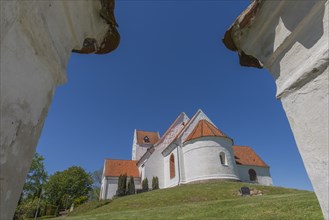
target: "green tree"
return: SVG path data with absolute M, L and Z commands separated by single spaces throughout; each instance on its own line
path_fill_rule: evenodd
M 123 196 L 127 194 L 127 175 L 125 174 L 121 175 L 120 174 L 118 181 L 118 185 L 117 196 Z
M 142 182 L 142 189 L 144 192 L 149 190 L 148 184 L 148 180 L 146 177 Z
M 130 179 L 128 183 L 128 187 L 127 194 L 131 195 L 134 194 L 135 194 L 135 186 L 134 179 L 131 175 L 130 178 Z
M 99 169 L 91 173 L 91 176 L 93 180 L 92 189 L 89 194 L 89 200 L 99 200 L 100 196 L 100 190 L 102 182 L 103 169 Z
M 75 199 L 82 197 L 87 197 L 93 183 L 92 178 L 83 168 L 77 166 L 73 166 L 61 172 L 57 172 L 50 176 L 48 181 L 45 187 L 45 193 L 48 201 L 52 204 L 58 206 L 59 209 L 66 208 L 70 207 Z
M 155 178 L 153 175 L 152 182 L 152 190 L 160 189 L 159 188 L 159 184 L 157 175 Z
M 31 166 L 24 184 L 22 192 L 15 212 L 14 219 L 20 219 L 28 217 L 34 217 L 34 214 L 37 208 L 37 202 L 40 195 L 42 191 L 43 184 L 45 184 L 47 180 L 47 173 L 44 166 L 44 157 L 37 153 L 36 152 L 31 162 Z M 42 201 L 41 206 L 45 205 Z
M 47 177 L 47 172 L 45 171 L 44 162 L 44 157 L 37 153 L 36 152 L 32 160 L 31 166 L 24 185 L 23 190 L 23 198 L 36 198 L 40 195 L 42 188 L 42 184 L 46 183 Z

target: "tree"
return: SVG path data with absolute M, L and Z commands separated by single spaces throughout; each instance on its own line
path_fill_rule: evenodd
M 80 197 L 88 196 L 88 194 L 92 187 L 92 178 L 82 167 L 73 166 L 61 172 L 56 172 L 51 176 L 50 176 L 48 181 L 45 187 L 46 191 L 46 196 L 49 202 L 54 205 L 58 206 L 58 208 L 66 208 L 70 207 L 74 200 Z
M 121 175 L 120 174 L 118 181 L 118 185 L 117 196 L 123 196 L 127 194 L 127 175 L 125 174 Z
M 134 179 L 131 175 L 130 178 L 130 179 L 128 183 L 128 187 L 127 194 L 130 195 L 135 194 L 135 186 Z
M 91 173 L 91 174 L 93 181 L 93 187 L 100 187 L 102 183 L 102 181 L 103 169 L 99 169 L 95 171 Z
M 148 184 L 148 180 L 146 177 L 142 182 L 142 187 L 143 191 L 148 191 L 149 189 Z
M 31 162 L 31 166 L 24 184 L 22 192 L 15 212 L 14 219 L 20 219 L 30 217 L 34 217 L 35 212 L 37 208 L 38 199 L 42 192 L 43 183 L 45 184 L 47 180 L 47 173 L 44 166 L 44 157 L 37 153 L 36 152 Z M 42 206 L 44 205 L 42 202 Z
M 100 196 L 100 190 L 102 182 L 103 169 L 99 169 L 91 173 L 91 176 L 93 180 L 92 189 L 89 194 L 89 200 L 99 200 Z
M 159 184 L 157 175 L 155 178 L 153 175 L 152 182 L 152 190 L 160 189 L 159 188 Z
M 37 153 L 36 152 L 32 160 L 31 166 L 24 185 L 23 190 L 23 198 L 36 198 L 40 195 L 42 188 L 42 184 L 46 182 L 47 178 L 47 172 L 45 171 L 44 164 L 44 157 Z

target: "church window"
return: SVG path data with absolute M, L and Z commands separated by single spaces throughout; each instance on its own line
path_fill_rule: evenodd
M 145 143 L 149 143 L 150 141 L 148 136 L 146 136 L 145 135 L 144 140 Z
M 226 156 L 224 152 L 221 152 L 219 155 L 221 164 L 223 165 L 227 165 L 227 160 Z
M 253 169 L 249 169 L 248 174 L 249 172 L 249 177 L 250 181 L 257 181 L 257 175 L 255 170 Z
M 170 179 L 174 178 L 175 176 L 175 160 L 174 162 L 175 158 L 174 160 L 174 156 L 175 155 L 171 154 L 170 159 Z

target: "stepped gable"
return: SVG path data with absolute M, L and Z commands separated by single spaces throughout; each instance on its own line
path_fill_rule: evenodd
M 137 161 L 133 160 L 121 160 L 107 159 L 105 162 L 105 167 L 104 176 L 118 177 L 119 176 L 123 174 L 127 174 L 127 176 L 140 177 L 137 165 L 136 166 Z
M 186 139 L 185 142 L 202 137 L 207 137 L 211 136 L 222 137 L 228 138 L 225 134 L 205 119 L 201 119 L 196 126 Z
M 241 165 L 248 165 L 264 167 L 269 167 L 255 152 L 251 147 L 247 146 L 238 146 L 234 145 L 236 146 L 232 146 L 234 153 L 236 164 Z
M 137 130 L 137 144 L 154 144 L 160 139 L 159 134 L 158 132 L 154 132 L 142 131 Z

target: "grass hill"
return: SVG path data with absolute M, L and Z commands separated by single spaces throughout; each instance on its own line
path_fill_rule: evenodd
M 109 201 L 97 201 L 84 204 L 78 207 L 65 219 L 69 220 L 92 219 L 165 219 L 255 219 L 312 219 L 323 219 L 319 204 L 313 192 L 278 187 L 262 186 L 251 184 L 231 182 L 211 182 L 213 183 L 193 184 L 185 185 L 167 189 L 163 189 L 119 198 Z M 256 189 L 261 191 L 263 195 L 251 196 L 243 196 L 237 195 L 241 186 L 247 186 L 252 189 Z

